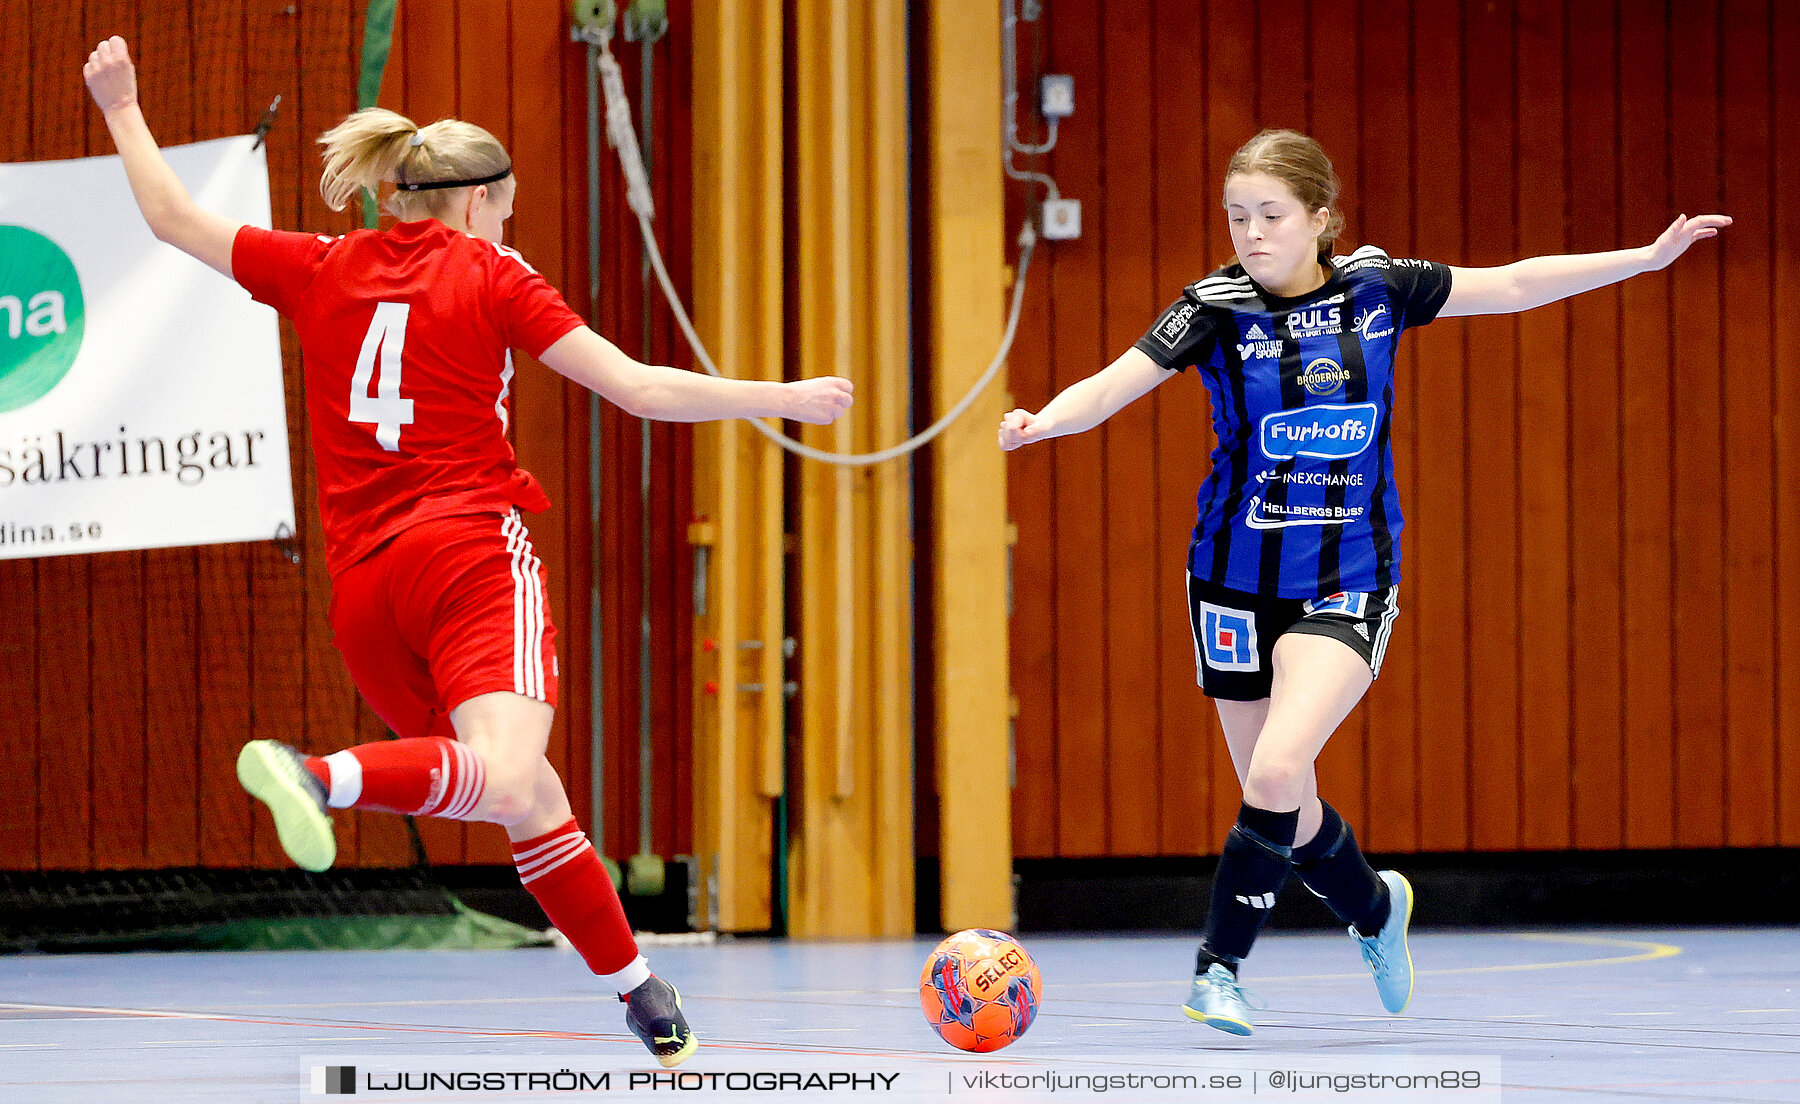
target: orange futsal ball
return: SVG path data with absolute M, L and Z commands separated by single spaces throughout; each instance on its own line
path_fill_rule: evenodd
M 945 938 L 928 956 L 920 976 L 920 1001 L 927 1022 L 949 1044 L 965 1051 L 986 1052 L 1002 1049 L 1024 1034 L 1035 1017 L 1041 997 L 1041 979 L 1038 967 L 1020 943 L 1009 934 L 989 929 L 967 929 Z

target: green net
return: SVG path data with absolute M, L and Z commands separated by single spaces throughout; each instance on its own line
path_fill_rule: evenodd
M 421 867 L 321 872 L 194 869 L 95 873 L 52 872 L 0 873 L 0 953 L 118 950 L 436 949 L 476 949 L 550 945 L 545 933 L 469 909 Z

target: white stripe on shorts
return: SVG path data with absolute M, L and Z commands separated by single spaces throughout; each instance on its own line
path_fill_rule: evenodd
M 1194 648 L 1194 660 L 1197 686 L 1204 687 L 1204 660 L 1201 648 L 1199 629 L 1194 620 L 1194 614 L 1192 594 L 1189 588 L 1191 575 L 1184 564 L 1182 571 L 1182 593 L 1190 627 L 1190 635 Z
M 1378 676 L 1399 610 L 1397 598 L 1398 586 L 1389 588 L 1387 599 L 1387 607 L 1382 615 L 1380 624 L 1377 629 L 1372 653 L 1371 668 L 1374 675 Z
M 532 696 L 541 700 L 546 696 L 543 662 L 543 649 L 545 606 L 540 561 L 536 556 L 528 535 L 521 520 L 520 528 L 524 554 L 523 562 L 527 583 L 529 637 L 527 661 L 530 671 L 528 680 L 532 688 Z
M 516 513 L 507 515 L 503 523 L 511 559 L 511 568 L 515 585 L 515 639 L 514 658 L 515 692 L 540 700 L 545 699 L 545 683 L 542 660 L 544 625 L 542 584 L 539 574 L 541 563 L 535 555 L 522 519 Z
M 515 693 L 524 693 L 524 663 L 522 643 L 524 632 L 523 579 L 518 567 L 519 548 L 515 526 L 516 518 L 509 513 L 502 522 L 511 563 L 510 567 L 514 583 L 514 663 Z

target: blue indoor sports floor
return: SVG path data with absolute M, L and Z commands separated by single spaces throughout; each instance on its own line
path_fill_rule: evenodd
M 1349 937 L 1316 932 L 1265 935 L 1243 976 L 1266 1004 L 1253 1038 L 1232 1037 L 1180 1017 L 1194 941 L 1190 936 L 1025 936 L 1046 980 L 1042 1008 L 1028 1035 L 997 1055 L 963 1055 L 940 1043 L 921 1019 L 915 981 L 931 941 L 801 943 L 755 939 L 646 947 L 654 969 L 678 985 L 703 1048 L 678 1073 L 738 1072 L 739 1091 L 719 1079 L 627 1086 L 627 1074 L 657 1069 L 623 1027 L 621 1010 L 569 950 L 125 954 L 0 957 L 0 1102 L 232 1102 L 313 1100 L 324 1067 L 403 1058 L 430 1068 L 613 1071 L 605 1091 L 461 1091 L 385 1092 L 395 1099 L 1065 1100 L 1100 1097 L 1093 1079 L 1059 1091 L 1007 1088 L 982 1072 L 1257 1074 L 1256 1086 L 1176 1093 L 1112 1088 L 1106 1099 L 1434 1100 L 1800 1102 L 1800 932 L 1786 929 L 1638 930 L 1549 933 L 1414 931 L 1417 990 L 1406 1016 L 1384 1015 Z M 1270 1090 L 1270 1069 L 1461 1070 L 1464 1057 L 1497 1064 L 1501 1093 L 1490 1074 L 1479 1092 Z M 741 1071 L 847 1071 L 863 1069 L 905 1073 L 874 1091 L 856 1083 L 749 1082 Z

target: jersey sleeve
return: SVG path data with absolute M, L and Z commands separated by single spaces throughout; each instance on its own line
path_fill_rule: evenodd
M 1150 330 L 1132 346 L 1145 353 L 1151 360 L 1164 369 L 1179 371 L 1203 360 L 1210 355 L 1214 338 L 1215 321 L 1211 313 L 1203 309 L 1185 294 L 1164 311 Z
M 316 275 L 320 263 L 335 239 L 313 234 L 272 230 L 244 224 L 234 238 L 231 261 L 233 278 L 250 293 L 253 299 L 272 307 L 284 316 L 293 317 L 300 298 Z
M 1403 326 L 1409 328 L 1428 324 L 1435 319 L 1447 300 L 1452 280 L 1449 266 L 1437 262 L 1415 259 L 1394 259 L 1385 268 L 1386 277 Z
M 561 294 L 514 251 L 501 248 L 494 275 L 495 302 L 508 347 L 521 350 L 533 357 L 538 357 L 558 340 L 586 323 L 566 303 Z

